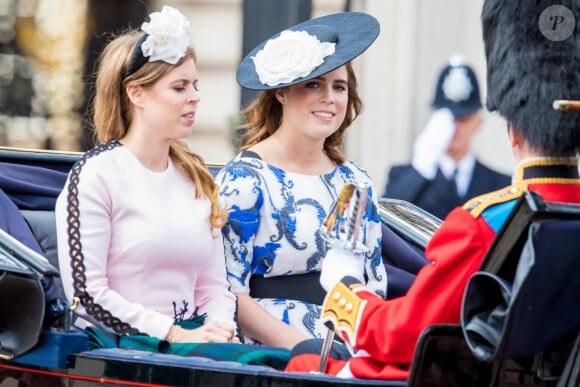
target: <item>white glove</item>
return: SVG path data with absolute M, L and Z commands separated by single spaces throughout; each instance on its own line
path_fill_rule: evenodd
M 424 128 L 417 138 L 414 144 L 413 151 L 412 165 L 425 179 L 433 179 L 436 174 L 439 160 L 445 153 L 455 131 L 454 118 L 449 109 L 443 108 L 435 111 L 432 115 Z
M 364 283 L 364 255 L 360 252 L 354 252 L 348 249 L 336 248 L 332 248 L 327 253 L 322 263 L 320 279 L 320 283 L 324 289 L 328 292 L 339 282 L 346 276 L 351 276 L 356 278 L 362 283 Z

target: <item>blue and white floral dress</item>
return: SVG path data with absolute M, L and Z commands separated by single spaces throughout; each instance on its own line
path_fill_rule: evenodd
M 360 237 L 362 242 L 368 247 L 365 263 L 365 274 L 368 279 L 367 285 L 381 296 L 385 297 L 387 278 L 381 255 L 381 228 L 377 208 L 377 200 L 371 179 L 367 172 L 354 163 L 347 161 L 326 175 L 306 175 L 288 172 L 266 163 L 258 158 L 247 156 L 242 152 L 229 162 L 215 177 L 220 187 L 220 199 L 230 211 L 228 221 L 223 231 L 228 279 L 230 283 L 232 292 L 250 294 L 250 276 L 255 275 L 267 277 L 286 276 L 319 271 L 328 247 L 321 235 L 321 225 L 333 207 L 344 184 L 353 181 L 369 184 L 369 207 L 363 220 L 363 227 Z M 298 300 L 275 298 L 257 298 L 257 302 L 276 317 L 312 337 L 319 338 L 325 336 L 327 329 L 319 320 L 321 309 L 320 305 Z

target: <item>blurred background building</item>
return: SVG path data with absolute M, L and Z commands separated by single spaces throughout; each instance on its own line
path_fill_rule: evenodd
M 453 53 L 461 53 L 475 69 L 485 98 L 485 63 L 479 15 L 484 0 L 110 0 L 0 0 L 0 146 L 9 146 L 82 151 L 93 145 L 89 110 L 95 59 L 112 31 L 139 26 L 149 12 L 160 10 L 164 3 L 178 8 L 190 19 L 192 30 L 191 41 L 197 52 L 201 100 L 192 136 L 188 140 L 193 150 L 210 162 L 225 162 L 235 154 L 238 137 L 235 127 L 239 122 L 239 109 L 254 97 L 251 91 L 241 89 L 235 81 L 235 70 L 243 55 L 261 41 L 283 28 L 309 18 L 342 11 L 362 11 L 374 15 L 381 23 L 381 34 L 373 46 L 354 62 L 365 107 L 363 113 L 348 132 L 345 148 L 348 157 L 364 166 L 375 179 L 378 191 L 382 192 L 390 165 L 410 160 L 413 140 L 429 116 L 432 89 L 439 71 Z M 481 159 L 494 168 L 509 173 L 514 166 L 507 139 L 504 119 L 487 113 L 486 123 L 478 135 L 476 150 Z

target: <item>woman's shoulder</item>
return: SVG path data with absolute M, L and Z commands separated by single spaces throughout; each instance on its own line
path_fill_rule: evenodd
M 358 181 L 371 181 L 371 178 L 369 174 L 366 169 L 361 166 L 353 161 L 348 160 L 338 166 L 336 170 L 343 176 L 349 179 L 355 179 Z
M 117 162 L 125 156 L 125 152 L 121 143 L 117 141 L 113 141 L 101 144 L 100 144 L 86 151 L 81 157 L 77 163 L 77 166 L 82 167 L 88 166 L 95 167 L 102 167 L 105 165 Z
M 111 142 L 100 144 L 86 151 L 72 169 L 71 173 L 75 171 L 85 174 L 90 173 L 110 173 L 116 169 L 115 166 L 122 162 L 122 158 L 126 157 L 122 144 L 117 141 L 111 141 Z
M 111 182 L 111 176 L 115 174 L 118 170 L 119 160 L 122 154 L 120 143 L 114 144 L 107 143 L 98 145 L 86 151 L 73 166 L 69 172 L 69 176 L 57 202 L 67 202 L 67 193 L 72 185 L 77 187 L 74 191 L 78 195 L 86 195 L 97 196 L 102 194 L 109 189 Z
M 241 177 L 258 173 L 264 169 L 266 164 L 261 160 L 257 154 L 253 154 L 253 152 L 243 151 L 235 156 L 225 164 L 223 168 L 216 174 L 216 180 L 222 179 L 226 177 Z

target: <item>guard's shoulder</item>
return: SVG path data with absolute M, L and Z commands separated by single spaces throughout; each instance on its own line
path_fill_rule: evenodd
M 515 186 L 511 185 L 501 189 L 475 197 L 466 202 L 462 207 L 469 212 L 475 218 L 479 217 L 483 211 L 494 205 L 506 202 L 519 197 L 522 195 L 522 191 Z

